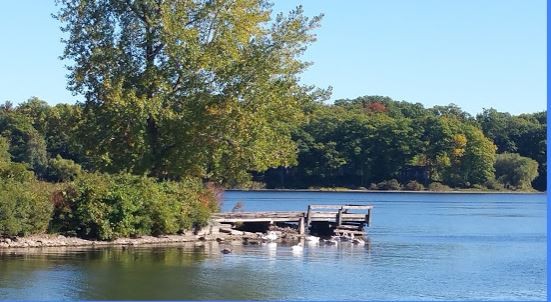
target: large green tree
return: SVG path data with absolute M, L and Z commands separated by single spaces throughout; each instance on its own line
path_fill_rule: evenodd
M 301 106 L 315 98 L 312 89 L 298 84 L 298 75 L 309 65 L 298 58 L 315 37 L 311 31 L 318 26 L 320 17 L 306 18 L 300 7 L 286 15 L 280 14 L 272 20 L 269 2 L 260 0 L 58 0 L 61 7 L 57 17 L 64 25 L 61 29 L 66 33 L 64 58 L 71 61 L 69 80 L 70 89 L 85 96 L 85 115 L 87 120 L 83 126 L 87 152 L 103 170 L 145 173 L 162 178 L 176 178 L 186 175 L 194 175 L 232 184 L 247 178 L 247 170 L 261 171 L 273 166 L 286 166 L 295 162 L 295 145 L 290 137 L 292 126 L 302 117 Z

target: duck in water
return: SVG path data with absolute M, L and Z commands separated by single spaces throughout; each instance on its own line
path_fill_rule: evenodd
M 303 251 L 303 246 L 302 242 L 299 242 L 299 243 L 291 247 L 293 253 L 299 253 Z

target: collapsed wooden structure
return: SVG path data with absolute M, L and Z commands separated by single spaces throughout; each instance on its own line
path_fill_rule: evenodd
M 231 212 L 217 213 L 213 214 L 212 220 L 217 223 L 230 223 L 234 224 L 239 223 L 261 223 L 274 224 L 279 222 L 297 224 L 298 234 L 303 235 L 307 232 L 311 233 L 321 226 L 331 229 L 335 235 L 365 235 L 365 226 L 370 226 L 373 206 L 371 205 L 317 205 L 313 204 L 308 206 L 307 212 L 298 211 L 274 212 Z

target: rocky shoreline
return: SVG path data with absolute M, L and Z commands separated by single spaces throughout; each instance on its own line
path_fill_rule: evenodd
M 187 233 L 179 235 L 146 236 L 142 236 L 135 238 L 120 238 L 110 241 L 106 241 L 88 240 L 76 237 L 71 237 L 55 234 L 46 234 L 21 237 L 0 238 L 0 251 L 4 249 L 23 248 L 67 247 L 98 247 L 131 246 L 164 245 L 171 244 L 201 242 L 210 241 L 227 242 L 233 245 L 238 244 L 248 245 L 249 244 L 259 244 L 264 241 L 263 237 L 267 234 L 259 232 L 246 232 L 228 228 L 211 228 L 192 233 Z M 288 228 L 276 228 L 271 230 L 278 235 L 278 242 L 293 242 L 299 240 L 303 237 L 297 234 L 295 230 Z

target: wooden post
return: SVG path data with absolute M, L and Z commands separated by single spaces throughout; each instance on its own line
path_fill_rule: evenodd
M 337 226 L 341 226 L 342 224 L 342 214 L 343 210 L 344 209 L 340 208 L 337 213 L 337 217 L 336 217 Z
M 303 217 L 301 217 L 298 223 L 299 234 L 302 235 L 306 234 L 305 233 L 305 218 Z
M 311 205 L 308 205 L 308 207 L 306 219 L 306 226 L 309 227 L 311 223 Z

